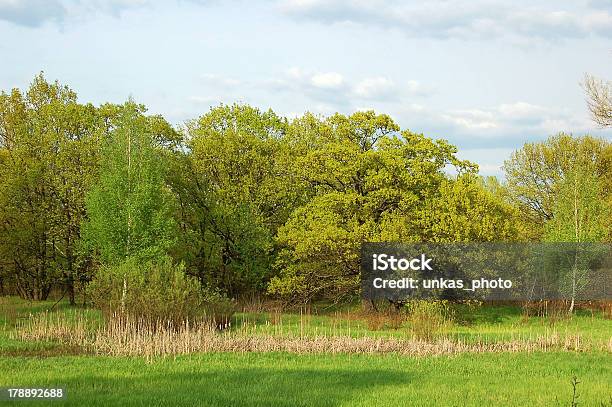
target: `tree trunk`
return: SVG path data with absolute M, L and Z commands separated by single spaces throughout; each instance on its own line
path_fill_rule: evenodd
M 70 305 L 72 306 L 76 305 L 75 297 L 74 280 L 71 275 L 71 277 L 69 279 L 67 290 L 68 290 L 69 300 Z
M 123 279 L 123 284 L 121 300 L 121 313 L 124 314 L 125 314 L 125 306 L 127 291 L 127 278 L 125 275 Z

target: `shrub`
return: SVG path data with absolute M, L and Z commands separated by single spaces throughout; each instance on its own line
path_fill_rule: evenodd
M 129 259 L 116 266 L 102 267 L 88 288 L 94 305 L 101 309 L 105 314 L 133 318 L 147 325 L 157 324 L 161 321 L 177 326 L 187 321 L 195 322 L 222 316 L 225 322 L 232 316 L 231 303 L 219 294 L 203 290 L 198 280 L 185 274 L 183 264 L 175 265 L 169 258 L 154 262 L 140 262 L 135 259 Z
M 417 339 L 428 340 L 432 339 L 440 333 L 445 328 L 452 324 L 453 316 L 453 312 L 448 301 L 443 300 L 437 301 L 416 300 L 410 302 L 405 306 L 408 314 L 407 319 L 410 325 L 411 330 L 413 334 Z

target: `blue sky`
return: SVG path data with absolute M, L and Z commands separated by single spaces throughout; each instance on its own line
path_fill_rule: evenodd
M 540 140 L 560 131 L 582 134 L 587 133 L 612 138 L 612 130 L 601 130 L 589 119 L 580 82 L 586 72 L 612 80 L 612 0 L 533 1 L 465 0 L 446 1 L 310 0 L 227 1 L 205 0 L 90 0 L 0 0 L 0 89 L 25 88 L 37 72 L 43 70 L 48 79 L 57 79 L 75 89 L 83 102 L 121 102 L 130 96 L 177 124 L 200 115 L 218 103 L 244 102 L 294 117 L 308 110 L 319 114 L 350 113 L 361 108 L 390 114 L 404 128 L 449 140 L 460 147 L 460 156 L 478 162 L 483 174 L 501 175 L 499 167 L 512 151 L 528 141 Z

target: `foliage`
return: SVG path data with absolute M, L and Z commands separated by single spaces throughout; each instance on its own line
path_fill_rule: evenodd
M 552 212 L 554 217 L 546 224 L 546 237 L 547 241 L 566 242 L 600 242 L 610 235 L 610 226 L 609 221 L 612 217 L 612 212 L 609 203 L 601 200 L 602 191 L 601 182 L 591 167 L 578 167 L 566 172 L 564 179 L 558 184 L 556 202 Z
M 172 215 L 173 205 L 173 197 L 165 184 L 164 163 L 162 154 L 154 147 L 155 134 L 148 120 L 142 113 L 142 108 L 130 101 L 117 110 L 112 126 L 102 148 L 98 181 L 89 192 L 86 199 L 88 219 L 83 228 L 88 246 L 100 253 L 103 262 L 107 264 L 117 264 L 132 256 L 143 260 L 162 258 L 174 243 L 175 237 L 175 223 Z
M 424 340 L 432 340 L 443 330 L 447 328 L 452 324 L 453 318 L 453 311 L 448 301 L 443 300 L 437 301 L 415 300 L 409 302 L 405 305 L 409 326 L 412 333 L 417 339 Z
M 187 260 L 189 272 L 198 277 L 203 284 L 216 287 L 231 295 L 261 289 L 270 272 L 273 255 L 273 237 L 296 205 L 303 201 L 299 184 L 295 182 L 287 168 L 291 160 L 290 147 L 284 138 L 287 128 L 286 120 L 269 111 L 263 112 L 249 106 L 240 105 L 222 106 L 217 107 L 188 125 L 187 132 L 189 154 L 184 158 L 183 165 L 184 176 L 176 180 L 175 186 L 180 196 L 181 206 L 181 220 L 184 224 L 183 254 Z
M 590 261 L 598 256 L 580 245 L 585 242 L 601 242 L 612 233 L 609 221 L 612 217 L 612 208 L 609 202 L 601 201 L 601 185 L 597 177 L 590 167 L 578 167 L 568 172 L 558 186 L 556 203 L 553 210 L 554 217 L 546 224 L 546 239 L 555 242 L 575 242 L 572 252 L 573 261 L 569 270 L 559 267 L 556 271 L 559 276 L 567 282 L 562 287 L 571 287 L 568 292 L 571 303 L 569 309 L 570 313 L 573 312 L 576 296 L 587 277 Z
M 527 233 L 525 226 L 521 224 L 520 215 L 515 206 L 505 201 L 498 190 L 490 190 L 491 185 L 487 186 L 483 180 L 471 174 L 465 174 L 453 179 L 444 180 L 440 185 L 436 196 L 431 197 L 417 216 L 420 218 L 417 224 L 411 227 L 421 229 L 421 241 L 436 242 L 478 242 L 519 241 L 524 240 Z M 493 188 L 502 188 L 497 185 Z
M 513 153 L 510 159 L 505 162 L 504 166 L 507 182 L 507 186 L 512 200 L 519 206 L 535 233 L 534 238 L 540 238 L 544 235 L 545 222 L 553 218 L 553 209 L 556 203 L 557 189 L 568 173 L 579 168 L 590 168 L 602 182 L 602 186 L 600 199 L 607 202 L 612 202 L 612 143 L 605 140 L 589 136 L 575 137 L 563 133 L 548 138 L 545 142 L 528 143 Z
M 449 181 L 444 169 L 448 165 L 454 165 L 460 174 L 474 172 L 474 164 L 455 158 L 456 149 L 443 140 L 434 141 L 422 135 L 400 130 L 390 117 L 369 112 L 357 112 L 349 117 L 338 114 L 317 123 L 309 116 L 310 125 L 306 130 L 313 133 L 304 137 L 311 141 L 310 146 L 295 162 L 295 172 L 314 189 L 315 195 L 307 204 L 296 209 L 286 223 L 278 230 L 277 243 L 281 247 L 276 264 L 282 273 L 271 280 L 268 291 L 294 302 L 306 302 L 323 296 L 337 301 L 356 295 L 359 284 L 359 251 L 362 243 L 369 241 L 419 241 L 426 239 L 432 225 L 427 219 L 429 202 L 439 197 L 442 186 Z
M 0 271 L 4 270 L 22 297 L 36 300 L 45 299 L 55 284 L 65 285 L 70 294 L 70 299 L 74 302 L 74 282 L 87 274 L 87 257 L 79 252 L 80 226 L 85 218 L 85 191 L 92 184 L 97 165 L 99 136 L 102 123 L 93 105 L 80 105 L 75 92 L 57 82 L 49 84 L 41 74 L 36 77 L 25 94 L 15 88 L 10 94 L 0 93 Z
M 612 230 L 607 224 L 612 206 L 612 145 L 604 139 L 560 134 L 540 143 L 528 143 L 505 163 L 507 183 L 477 177 L 477 165 L 457 158 L 457 148 L 444 140 L 436 140 L 402 128 L 388 115 L 366 111 L 322 117 L 307 113 L 293 120 L 243 104 L 216 106 L 178 130 L 160 116 L 146 114 L 146 108 L 131 101 L 124 104 L 80 105 L 75 92 L 57 82 L 49 84 L 41 74 L 35 78 L 28 90 L 0 94 L 0 288 L 37 301 L 46 298 L 53 289 L 63 290 L 74 304 L 75 291 L 95 277 L 98 285 L 103 274 L 128 262 L 160 265 L 168 256 L 185 267 L 185 273 L 196 278 L 205 295 L 212 295 L 220 314 L 231 313 L 233 304 L 226 299 L 268 294 L 296 304 L 325 298 L 335 303 L 354 298 L 359 292 L 359 251 L 363 242 L 464 242 L 545 240 L 606 240 L 612 238 Z M 126 272 L 120 295 L 127 301 L 128 280 L 139 281 L 141 269 L 135 266 L 133 276 Z
M 177 325 L 187 320 L 195 320 L 205 314 L 205 299 L 198 281 L 184 273 L 184 265 L 174 265 L 169 258 L 160 261 L 143 263 L 135 258 L 131 258 L 117 265 L 102 267 L 88 288 L 93 304 L 110 315 L 114 313 L 123 314 L 145 323 L 155 323 L 159 321 L 169 321 Z

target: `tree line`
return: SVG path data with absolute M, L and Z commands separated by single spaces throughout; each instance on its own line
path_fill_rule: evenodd
M 307 113 L 292 120 L 245 104 L 219 105 L 181 127 L 172 126 L 160 115 L 148 115 L 145 107 L 130 100 L 123 104 L 81 104 L 74 91 L 39 74 L 25 92 L 18 89 L 0 93 L 0 282 L 4 293 L 14 293 L 31 300 L 45 300 L 54 289 L 66 295 L 73 304 L 81 293 L 97 304 L 117 309 L 144 307 L 143 296 L 159 305 L 182 303 L 186 308 L 217 299 L 263 294 L 299 304 L 323 298 L 341 302 L 359 294 L 359 252 L 362 242 L 611 241 L 612 146 L 609 140 L 588 136 L 576 137 L 562 133 L 516 150 L 504 165 L 505 181 L 479 176 L 477 164 L 458 158 L 455 145 L 401 128 L 390 116 L 369 111 L 323 117 Z

